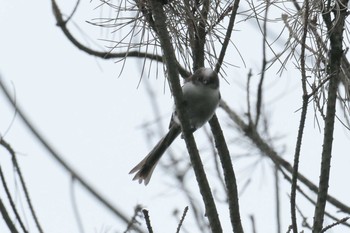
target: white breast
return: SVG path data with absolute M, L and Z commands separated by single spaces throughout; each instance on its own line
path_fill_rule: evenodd
M 191 126 L 196 129 L 200 128 L 203 125 L 213 116 L 217 107 L 219 103 L 220 98 L 220 94 L 218 89 L 214 89 L 204 85 L 195 85 L 191 82 L 189 82 L 184 84 L 182 88 L 184 99 L 186 104 L 187 114 L 189 118 Z M 178 122 L 179 124 L 178 119 L 174 119 Z

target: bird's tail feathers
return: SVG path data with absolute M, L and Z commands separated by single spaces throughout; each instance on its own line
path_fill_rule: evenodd
M 144 183 L 146 186 L 149 182 L 151 178 L 153 172 L 159 160 L 166 150 L 180 133 L 182 128 L 178 125 L 174 124 L 170 128 L 168 132 L 156 145 L 149 154 L 132 169 L 129 173 L 130 174 L 137 172 L 136 173 L 133 179 L 134 180 L 138 180 L 139 183 L 145 182 Z

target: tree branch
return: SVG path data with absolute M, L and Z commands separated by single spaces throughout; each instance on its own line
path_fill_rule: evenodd
M 151 0 L 152 15 L 154 16 L 155 25 L 163 52 L 168 74 L 168 77 L 172 93 L 174 97 L 176 109 L 178 113 L 181 124 L 183 134 L 193 167 L 199 187 L 201 195 L 203 199 L 212 232 L 218 233 L 222 232 L 221 224 L 218 215 L 216 207 L 204 169 L 193 137 L 188 118 L 186 116 L 186 111 L 184 104 L 182 91 L 178 77 L 178 69 L 176 63 L 176 59 L 174 51 L 167 28 L 166 21 L 166 17 L 161 3 L 157 0 Z
M 53 12 L 57 22 L 57 26 L 61 28 L 62 31 L 69 41 L 73 43 L 77 48 L 86 53 L 90 55 L 104 59 L 121 58 L 131 57 L 155 60 L 155 61 L 159 62 L 163 62 L 163 57 L 159 55 L 155 54 L 146 53 L 138 51 L 130 51 L 117 53 L 107 52 L 103 52 L 94 50 L 80 43 L 71 33 L 67 27 L 68 20 L 64 20 L 61 13 L 59 8 L 55 0 L 51 0 Z M 186 78 L 189 76 L 189 72 L 183 67 L 177 63 L 178 69 L 182 77 Z
M 18 233 L 18 231 L 12 221 L 1 199 L 0 200 L 0 212 L 3 218 L 11 233 Z
M 331 26 L 330 17 L 331 11 L 322 13 L 326 23 L 330 40 L 329 67 L 328 74 L 331 77 L 329 83 L 328 92 L 327 109 L 325 121 L 323 145 L 322 150 L 322 155 L 319 185 L 316 208 L 315 208 L 313 228 L 313 233 L 318 233 L 322 231 L 326 203 L 328 192 L 331 163 L 332 150 L 333 142 L 334 124 L 336 109 L 337 91 L 340 78 L 339 76 L 341 72 L 341 60 L 343 53 L 342 45 L 343 39 L 343 33 L 345 21 L 347 14 L 347 10 L 348 0 L 337 0 L 338 7 L 334 10 L 335 18 Z
M 0 166 L 0 173 L 1 181 L 6 193 L 8 200 L 10 203 L 12 209 L 16 217 L 16 221 L 18 221 L 20 226 L 22 229 L 24 233 L 28 233 L 28 232 L 18 212 L 15 204 L 12 197 L 7 185 L 4 175 Z
M 296 193 L 298 176 L 299 162 L 301 147 L 307 112 L 308 104 L 309 99 L 306 87 L 307 79 L 306 75 L 305 62 L 305 49 L 306 39 L 308 28 L 307 29 L 308 24 L 309 14 L 309 1 L 305 0 L 305 11 L 303 16 L 304 18 L 304 22 L 303 33 L 301 43 L 301 53 L 300 57 L 301 73 L 302 91 L 303 89 L 302 102 L 302 107 L 296 144 L 294 158 L 292 177 L 290 202 L 291 204 L 291 211 L 292 229 L 294 233 L 298 233 L 297 221 L 296 214 Z
M 215 70 L 218 74 L 219 72 L 221 67 L 227 50 L 228 44 L 229 44 L 233 29 L 237 12 L 239 6 L 240 0 L 235 0 L 233 4 L 232 12 L 229 23 L 227 27 L 227 29 L 224 41 L 215 67 Z
M 199 11 L 199 1 L 195 3 L 197 4 L 194 9 L 199 12 L 199 21 L 197 27 L 195 28 L 195 32 L 193 52 L 193 69 L 196 70 L 199 68 L 204 66 L 204 46 L 206 42 L 206 27 L 208 14 L 210 7 L 210 1 L 212 0 L 203 0 L 201 3 L 203 4 L 202 9 L 203 10 Z
M 264 140 L 258 132 L 252 127 L 247 124 L 231 109 L 229 107 L 224 100 L 221 100 L 221 106 L 223 110 L 227 113 L 231 120 L 233 120 L 244 133 L 244 135 L 248 137 L 257 147 L 260 151 L 270 158 L 275 164 L 282 167 L 292 174 L 293 168 L 289 162 L 285 160 L 266 142 Z M 341 202 L 332 196 L 328 194 L 327 201 L 336 207 L 340 209 L 340 211 L 350 214 L 350 207 Z M 319 188 L 314 184 L 302 174 L 298 172 L 298 180 L 308 187 L 312 192 L 317 193 Z
M 144 215 L 144 216 L 146 223 L 147 229 L 149 233 L 153 233 L 153 229 L 151 223 L 149 213 L 149 211 L 145 209 L 143 209 L 142 212 Z
M 267 38 L 267 23 L 268 17 L 267 19 L 270 2 L 271 1 L 266 1 L 266 6 L 263 25 L 262 31 L 263 35 L 263 44 L 262 48 L 263 52 L 263 58 L 261 71 L 260 80 L 258 85 L 257 96 L 256 111 L 256 115 L 254 124 L 256 128 L 257 128 L 261 113 L 262 104 L 263 100 L 263 91 L 262 93 L 263 87 L 263 83 L 265 78 L 265 74 L 267 62 L 266 55 L 266 44 L 268 43 Z
M 238 233 L 244 233 L 243 228 L 241 222 L 239 206 L 239 200 L 237 188 L 237 183 L 229 151 L 219 123 L 215 114 L 209 123 L 214 136 L 216 148 L 217 148 L 223 170 L 225 180 L 226 190 L 228 201 L 230 214 L 231 224 L 233 228 L 233 232 Z
M 40 143 L 48 152 L 56 162 L 78 182 L 87 191 L 95 198 L 105 207 L 109 210 L 125 223 L 128 224 L 129 218 L 124 215 L 121 211 L 116 208 L 109 202 L 96 190 L 81 176 L 66 162 L 63 158 L 44 138 L 35 128 L 28 118 L 24 113 L 20 107 L 14 101 L 11 97 L 10 93 L 5 86 L 1 77 L 0 78 L 0 86 L 5 96 L 12 107 L 17 111 L 18 115 L 25 125 Z M 142 233 L 143 231 L 138 228 L 134 226 L 135 231 Z
M 14 151 L 10 145 L 1 138 L 0 140 L 0 144 L 4 146 L 8 151 L 11 155 L 13 165 L 15 168 L 17 173 L 24 192 L 24 195 L 28 204 L 30 212 L 31 213 L 34 220 L 35 224 L 37 228 L 40 233 L 43 233 L 43 231 L 33 207 L 29 193 L 22 174 L 21 170 L 17 161 L 15 152 Z M 1 76 L 0 78 L 0 86 L 1 84 Z

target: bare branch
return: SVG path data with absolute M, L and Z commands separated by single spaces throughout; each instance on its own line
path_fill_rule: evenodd
M 85 232 L 83 223 L 82 222 L 81 215 L 80 217 L 78 205 L 75 192 L 75 180 L 73 176 L 70 183 L 70 194 L 72 206 L 75 218 L 76 218 L 77 225 L 80 232 L 80 233 L 84 233 Z
M 275 232 L 280 233 L 281 233 L 281 209 L 280 192 L 280 180 L 278 170 L 278 165 L 276 165 L 274 166 L 275 188 L 275 192 L 276 210 L 276 219 L 277 225 L 276 227 L 277 231 Z
M 258 125 L 259 119 L 260 117 L 263 99 L 263 94 L 262 89 L 263 91 L 263 85 L 265 77 L 266 65 L 267 65 L 266 52 L 267 36 L 267 28 L 268 12 L 270 4 L 270 1 L 266 1 L 265 15 L 264 18 L 262 31 L 263 35 L 263 55 L 262 60 L 263 58 L 262 65 L 260 76 L 260 80 L 258 86 L 257 98 L 256 109 L 256 115 L 254 124 L 256 128 Z
M 250 215 L 249 217 L 251 222 L 252 227 L 252 231 L 253 233 L 257 233 L 256 229 L 256 225 L 254 215 Z
M 248 137 L 257 147 L 263 153 L 271 159 L 275 164 L 284 168 L 290 173 L 292 173 L 293 169 L 290 163 L 284 159 L 280 156 L 278 154 L 261 136 L 254 128 L 245 123 L 226 103 L 226 102 L 222 100 L 220 105 L 222 108 L 244 133 L 244 135 Z M 327 201 L 344 212 L 350 214 L 350 207 L 341 202 L 329 194 L 327 195 Z M 318 191 L 318 187 L 303 175 L 299 171 L 298 176 L 298 180 L 308 187 L 311 190 L 315 193 L 319 192 Z
M 1 181 L 6 193 L 8 200 L 10 203 L 12 209 L 16 217 L 16 221 L 18 221 L 24 233 L 26 233 L 28 232 L 18 212 L 14 202 L 11 194 L 9 190 L 3 173 L 1 167 L 0 168 L 0 173 Z
M 188 206 L 186 206 L 183 212 L 183 214 L 177 228 L 176 233 L 179 233 L 182 225 L 186 216 L 188 210 Z
M 329 61 L 330 61 L 328 73 L 331 77 L 329 82 L 328 95 L 327 108 L 324 131 L 324 139 L 322 149 L 322 156 L 317 203 L 315 210 L 314 216 L 313 233 L 319 233 L 322 229 L 327 198 L 328 192 L 332 150 L 333 143 L 334 123 L 335 118 L 338 83 L 339 83 L 341 70 L 341 60 L 343 53 L 342 42 L 343 44 L 343 33 L 345 21 L 348 13 L 347 12 L 348 0 L 339 0 L 339 8 L 335 9 L 335 19 L 332 25 L 330 12 L 324 12 L 323 17 L 325 21 L 330 39 L 330 45 L 331 47 L 329 55 Z M 330 4 L 326 7 L 331 7 Z
M 142 208 L 140 205 L 137 205 L 134 210 L 134 214 L 127 226 L 126 230 L 122 233 L 127 233 L 131 228 L 132 230 L 133 225 L 137 223 L 138 223 L 137 218 L 138 216 L 139 218 L 139 213 L 141 212 Z
M 144 209 L 142 211 L 144 215 L 145 220 L 148 232 L 151 233 L 153 233 L 153 231 L 150 219 L 148 210 Z
M 323 230 L 319 233 L 327 232 L 326 231 L 340 224 L 345 222 L 350 219 L 350 217 L 346 217 L 342 219 L 341 219 L 338 221 L 330 225 L 329 225 L 322 229 Z
M 235 0 L 232 6 L 232 12 L 229 23 L 227 29 L 224 41 L 215 67 L 215 70 L 218 74 L 223 63 L 226 52 L 231 36 L 232 33 L 235 20 L 240 1 L 239 0 Z
M 10 145 L 1 138 L 0 139 L 0 144 L 2 145 L 8 150 L 11 155 L 13 165 L 15 168 L 17 173 L 22 187 L 31 213 L 34 220 L 35 224 L 37 228 L 40 233 L 43 233 L 43 231 L 33 207 L 30 196 L 29 197 L 29 192 L 25 183 L 24 178 L 22 174 L 21 170 L 17 161 L 15 152 L 14 151 Z M 2 80 L 0 76 L 0 85 L 2 88 Z M 18 110 L 18 114 L 20 115 L 20 113 Z
M 77 48 L 90 55 L 104 59 L 122 58 L 124 59 L 127 57 L 133 57 L 145 59 L 145 58 L 157 61 L 158 62 L 163 62 L 163 57 L 159 55 L 147 53 L 136 50 L 117 53 L 110 52 L 105 52 L 97 51 L 85 46 L 78 41 L 70 32 L 67 27 L 68 20 L 64 20 L 60 11 L 57 4 L 56 4 L 55 0 L 52 0 L 52 6 L 55 18 L 56 18 L 57 24 L 65 35 L 69 41 L 71 41 Z M 177 64 L 180 73 L 182 77 L 186 78 L 189 76 L 189 72 L 179 64 Z
M 161 46 L 163 50 L 168 76 L 168 78 L 174 98 L 176 107 L 181 125 L 183 134 L 190 157 L 196 177 L 203 200 L 206 208 L 206 212 L 212 231 L 218 233 L 222 232 L 221 224 L 218 215 L 216 207 L 206 175 L 199 155 L 198 150 L 193 137 L 188 118 L 186 116 L 186 110 L 184 104 L 182 92 L 178 77 L 178 72 L 176 64 L 176 59 L 173 47 L 168 32 L 166 23 L 167 19 L 161 4 L 158 0 L 152 0 L 151 3 L 152 13 L 154 17 L 155 26 L 158 34 Z
M 18 233 L 18 231 L 12 221 L 1 199 L 0 200 L 0 212 L 3 218 L 11 233 Z
M 4 94 L 8 101 L 12 106 L 13 108 L 17 110 L 18 115 L 25 125 L 39 142 L 47 151 L 50 156 L 63 168 L 73 177 L 77 180 L 82 187 L 102 204 L 120 219 L 126 223 L 130 222 L 128 217 L 127 217 L 119 210 L 110 203 L 96 190 L 81 176 L 66 162 L 63 158 L 44 138 L 35 128 L 19 106 L 15 103 L 6 87 L 3 82 L 2 78 L 0 78 L 0 86 Z M 135 228 L 136 231 L 141 233 L 143 231 L 136 227 Z
M 307 80 L 305 64 L 305 47 L 307 34 L 308 30 L 309 8 L 309 1 L 307 0 L 305 2 L 304 25 L 303 29 L 303 34 L 301 42 L 301 52 L 300 59 L 301 73 L 302 77 L 301 78 L 303 94 L 302 99 L 302 109 L 300 119 L 298 132 L 296 145 L 295 150 L 293 168 L 292 176 L 291 195 L 290 199 L 291 203 L 291 212 L 292 228 L 294 233 L 298 233 L 297 221 L 296 214 L 296 191 L 298 176 L 299 162 L 302 140 L 304 131 L 307 112 L 308 104 L 309 99 L 306 87 Z
M 241 222 L 239 207 L 237 185 L 236 179 L 229 151 L 219 123 L 215 114 L 209 122 L 214 136 L 216 148 L 217 148 L 223 170 L 224 174 L 227 195 L 228 199 L 230 215 L 231 223 L 234 232 L 239 233 L 244 233 L 243 228 Z

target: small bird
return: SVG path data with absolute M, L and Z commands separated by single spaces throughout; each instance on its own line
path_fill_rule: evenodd
M 220 100 L 219 81 L 217 73 L 211 69 L 202 67 L 196 70 L 194 74 L 187 79 L 182 87 L 184 102 L 191 128 L 193 132 L 202 126 L 213 117 Z M 181 132 L 181 125 L 176 110 L 175 106 L 170 123 L 168 132 L 155 146 L 144 159 L 137 164 L 128 174 L 136 173 L 133 180 L 138 180 L 141 185 L 143 181 L 146 186 L 150 180 L 157 163 L 166 150 Z

